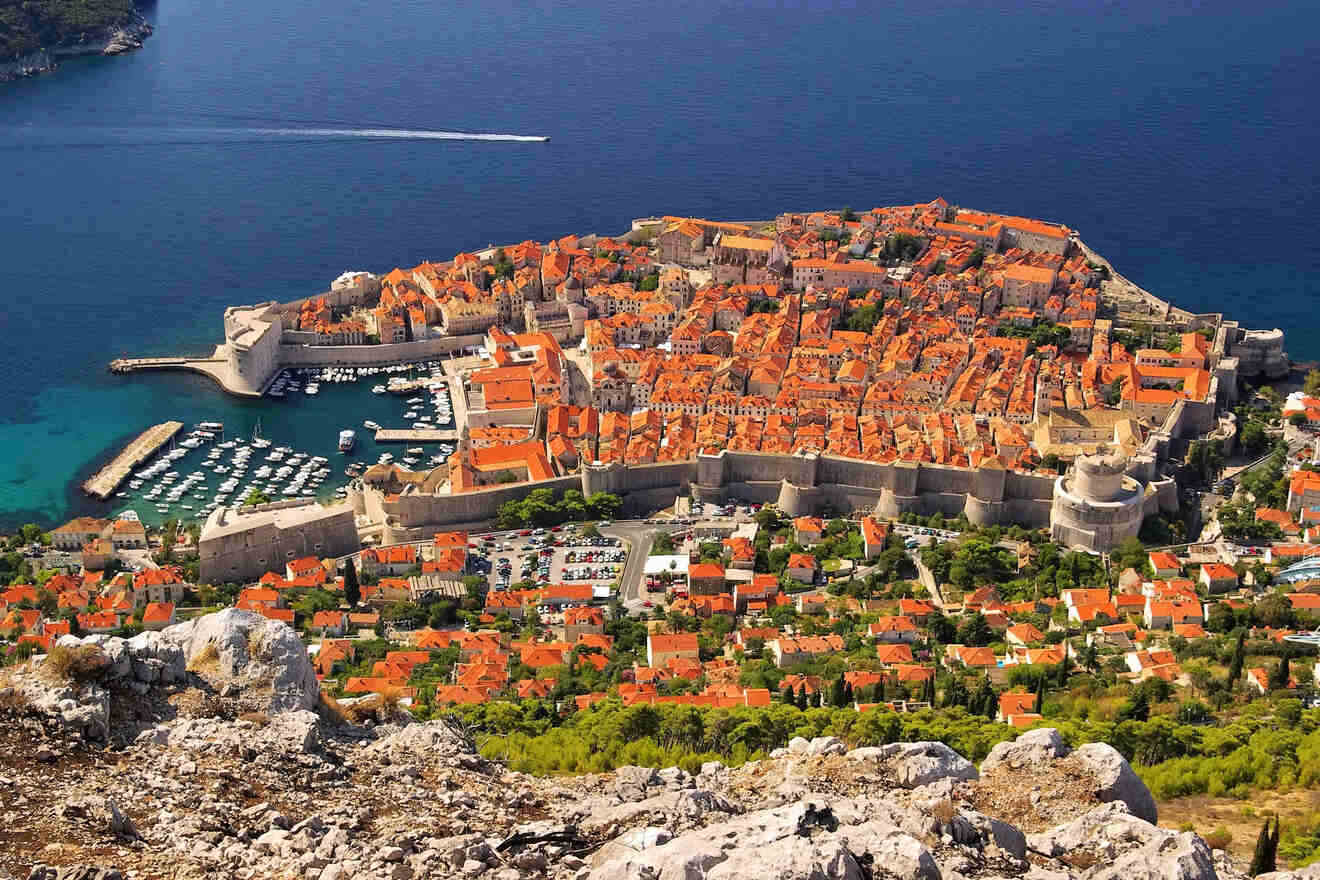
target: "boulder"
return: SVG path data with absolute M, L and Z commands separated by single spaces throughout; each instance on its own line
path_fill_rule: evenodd
M 1087 873 L 1088 880 L 1216 880 L 1217 874 L 1211 851 L 1201 838 L 1189 832 L 1176 832 L 1156 826 L 1130 813 L 1124 802 L 1114 801 L 1095 808 L 1070 822 L 1042 833 L 1027 836 L 1028 846 L 1051 857 L 1066 857 L 1073 864 L 1088 856 L 1096 867 Z
M 1074 755 L 1094 775 L 1097 785 L 1096 797 L 1103 802 L 1119 801 L 1126 804 L 1132 814 L 1154 824 L 1158 819 L 1158 810 L 1154 799 L 1148 788 L 1132 769 L 1128 761 L 1113 747 L 1105 743 L 1089 743 L 1077 749 Z
M 647 789 L 658 785 L 660 780 L 654 768 L 626 765 L 615 769 L 615 793 L 622 802 L 640 801 L 647 797 Z
M 166 641 L 179 647 L 188 666 L 216 686 L 232 683 L 240 686 L 246 696 L 255 696 L 265 710 L 272 713 L 313 708 L 319 703 L 320 693 L 314 670 L 299 635 L 282 622 L 271 620 L 251 612 L 231 608 L 166 628 L 159 635 Z
M 804 800 L 790 805 L 748 813 L 676 836 L 666 843 L 638 849 L 616 846 L 595 862 L 588 877 L 595 880 L 742 880 L 746 878 L 811 878 L 815 880 L 861 880 L 868 877 L 888 876 L 930 880 L 940 880 L 939 868 L 921 843 L 884 818 L 863 819 L 863 811 L 841 803 L 842 815 L 837 817 L 832 809 Z M 876 873 L 871 866 L 883 866 L 884 875 Z
M 928 742 L 894 743 L 879 747 L 880 759 L 888 768 L 897 782 L 905 788 L 915 788 L 933 783 L 941 779 L 974 780 L 980 776 L 974 765 L 943 743 Z
M 832 736 L 815 737 L 808 743 L 807 754 L 811 756 L 819 756 L 843 754 L 847 752 L 847 746 L 842 740 Z
M 1049 763 L 1068 754 L 1070 750 L 1057 729 L 1049 728 L 1040 728 L 1020 735 L 1016 740 L 1002 742 L 995 745 L 980 767 L 981 774 L 987 774 L 1001 766 L 1018 769 Z
M 375 755 L 388 755 L 394 759 L 413 759 L 449 757 L 474 753 L 472 743 L 461 729 L 447 721 L 438 719 L 420 723 L 411 723 L 396 727 L 380 727 L 375 730 L 377 739 L 366 748 L 367 753 Z
M 602 835 L 615 828 L 641 825 L 664 826 L 670 833 L 696 827 L 738 813 L 738 808 L 724 797 L 710 792 L 694 789 L 685 789 L 677 791 L 666 791 L 638 801 L 628 801 L 615 805 L 602 805 L 598 799 L 583 803 L 591 804 L 591 809 L 579 822 L 582 831 L 589 835 Z

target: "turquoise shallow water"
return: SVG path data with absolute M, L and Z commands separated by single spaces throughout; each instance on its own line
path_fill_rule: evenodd
M 228 400 L 203 379 L 174 375 L 110 376 L 104 366 L 115 356 L 206 352 L 218 338 L 224 305 L 314 294 L 345 268 L 390 269 L 494 242 L 623 229 L 633 216 L 659 212 L 747 218 L 806 208 L 908 203 L 941 195 L 957 203 L 1067 222 L 1137 282 L 1193 310 L 1223 309 L 1253 326 L 1284 326 L 1293 356 L 1319 357 L 1316 155 L 1320 155 L 1320 55 L 1313 46 L 1320 10 L 1315 4 L 1029 2 L 1009 5 L 963 0 L 905 0 L 881 6 L 834 2 L 678 2 L 553 5 L 502 0 L 444 7 L 416 0 L 388 4 L 165 0 L 149 11 L 159 29 L 138 54 L 67 63 L 56 75 L 0 86 L 0 255 L 6 295 L 0 329 L 0 526 L 112 509 L 80 497 L 77 482 L 128 437 L 160 419 L 219 420 L 247 431 L 259 415 L 269 437 L 328 456 L 339 429 L 374 417 L 372 396 L 328 389 L 315 400 L 286 406 Z M 262 135 L 259 128 L 435 128 L 552 136 L 548 145 Z

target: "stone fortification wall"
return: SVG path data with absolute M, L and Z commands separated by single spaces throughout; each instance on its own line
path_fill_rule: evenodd
M 490 487 L 457 495 L 408 493 L 380 502 L 387 526 L 406 528 L 479 520 L 494 517 L 501 505 L 509 500 L 521 500 L 533 489 L 551 489 L 557 491 L 582 488 L 580 477 L 575 475 L 538 482 L 534 484 L 523 483 Z M 372 495 L 378 491 L 366 488 L 368 510 L 372 508 Z
M 467 336 L 437 337 L 410 342 L 359 346 L 333 346 L 281 345 L 279 351 L 280 363 L 285 366 L 379 365 L 438 357 L 469 346 L 481 345 L 485 339 L 483 334 L 472 334 Z
M 687 461 L 628 466 L 618 464 L 602 465 L 586 465 L 581 475 L 581 489 L 586 496 L 602 491 L 626 496 L 630 493 L 663 489 L 672 490 L 675 494 L 686 489 L 697 477 L 697 462 Z
M 1238 375 L 1245 377 L 1265 376 L 1269 378 L 1280 378 L 1288 374 L 1290 366 L 1284 347 L 1284 332 L 1277 328 L 1266 330 L 1248 330 L 1241 328 L 1237 321 L 1224 322 L 1225 354 L 1238 358 Z
M 1018 521 L 1033 525 L 1047 525 L 1053 482 L 1051 478 L 990 468 L 974 469 L 906 462 L 878 463 L 833 456 L 787 456 L 759 453 L 724 451 L 717 455 L 701 455 L 697 463 L 698 479 L 693 496 L 702 501 L 736 497 L 756 501 L 776 501 L 785 512 L 795 515 L 813 512 L 825 505 L 844 511 L 875 508 L 888 517 L 910 512 L 928 515 L 937 511 L 953 517 L 962 512 L 979 524 Z
M 338 556 L 357 550 L 360 546 L 352 507 L 346 503 L 328 507 L 285 525 L 274 515 L 281 511 L 306 506 L 309 502 L 262 505 L 261 509 L 224 514 L 227 518 L 222 528 L 214 513 L 204 529 L 199 544 L 199 578 L 204 583 L 242 582 L 255 580 L 268 571 L 282 571 L 289 560 L 304 556 Z

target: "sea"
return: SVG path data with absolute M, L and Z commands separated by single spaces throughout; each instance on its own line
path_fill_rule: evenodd
M 497 243 L 627 229 L 633 217 L 666 213 L 737 219 L 766 219 L 782 211 L 903 204 L 943 197 L 955 204 L 1066 222 L 1140 285 L 1193 311 L 1222 311 L 1253 327 L 1284 327 L 1294 359 L 1320 358 L 1320 248 L 1316 248 L 1320 5 L 1293 2 L 893 0 L 889 3 L 695 0 L 597 2 L 285 0 L 163 0 L 145 9 L 157 32 L 135 54 L 67 61 L 53 74 L 0 85 L 0 279 L 0 528 L 134 508 L 151 521 L 150 505 L 84 498 L 77 485 L 142 428 L 165 419 L 223 421 L 230 436 L 253 432 L 313 454 L 333 456 L 338 430 L 390 414 L 364 383 L 334 387 L 311 399 L 249 402 L 225 397 L 205 379 L 179 374 L 109 375 L 112 357 L 208 352 L 220 339 L 224 306 L 316 294 L 346 268 L 382 271 Z M 368 135 L 378 129 L 551 136 L 548 143 Z M 373 461 L 379 451 L 364 437 L 355 457 Z

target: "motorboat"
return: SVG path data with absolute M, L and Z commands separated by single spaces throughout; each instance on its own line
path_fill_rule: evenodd
M 381 426 L 374 421 L 370 420 L 366 420 L 363 424 L 366 429 L 373 431 L 377 431 L 381 430 Z
M 351 451 L 355 444 L 356 435 L 354 431 L 350 429 L 346 429 L 339 432 L 338 448 L 341 453 L 347 453 Z

